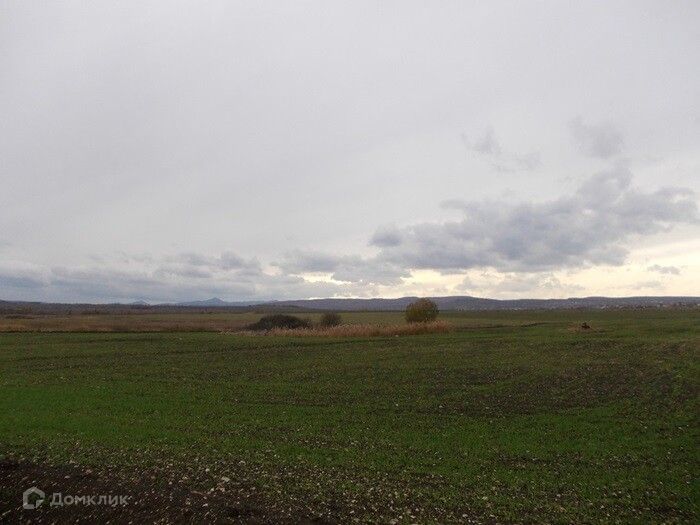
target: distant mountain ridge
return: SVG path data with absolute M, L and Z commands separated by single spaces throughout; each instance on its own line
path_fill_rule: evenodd
M 431 297 L 441 310 L 499 310 L 544 309 L 603 308 L 693 306 L 700 306 L 700 297 L 686 296 L 667 296 L 659 297 L 649 296 L 627 297 L 591 297 L 556 299 L 523 299 L 503 300 L 465 296 L 446 296 L 444 297 Z M 403 297 L 394 299 L 374 298 L 367 299 L 351 298 L 337 298 L 272 301 L 242 301 L 228 302 L 219 298 L 179 303 L 178 306 L 197 307 L 256 307 L 267 306 L 279 308 L 290 307 L 319 310 L 359 311 L 359 310 L 396 311 L 404 310 L 409 303 L 415 301 L 419 297 Z
M 211 299 L 178 303 L 178 305 L 185 306 L 203 307 L 207 307 L 214 306 L 212 307 L 223 306 L 240 306 L 240 304 L 232 302 L 228 302 L 223 300 L 219 298 L 211 298 Z
M 141 301 L 129 303 L 50 303 L 19 301 L 0 301 L 0 314 L 56 314 L 145 313 L 149 312 L 168 313 L 197 313 L 221 311 L 251 312 L 318 311 L 328 310 L 339 311 L 401 311 L 418 297 L 403 297 L 391 299 L 373 298 L 368 299 L 344 298 L 308 299 L 276 301 L 227 301 L 217 298 L 179 303 L 151 304 Z M 526 310 L 531 309 L 578 309 L 700 307 L 700 296 L 670 296 L 658 297 L 648 296 L 615 298 L 605 297 L 592 297 L 557 299 L 530 299 L 502 300 L 464 296 L 431 297 L 442 311 Z

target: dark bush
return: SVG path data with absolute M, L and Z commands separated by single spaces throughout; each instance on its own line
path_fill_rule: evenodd
M 338 313 L 332 312 L 325 312 L 321 317 L 319 323 L 321 327 L 332 327 L 340 325 L 342 321 L 341 317 Z
M 303 319 L 291 315 L 281 314 L 265 315 L 258 321 L 246 327 L 251 330 L 260 331 L 269 330 L 277 328 L 289 329 L 310 328 L 309 322 Z
M 405 312 L 406 321 L 410 323 L 421 322 L 427 322 L 435 320 L 437 318 L 439 311 L 436 303 L 431 300 L 426 298 L 422 298 L 408 305 Z

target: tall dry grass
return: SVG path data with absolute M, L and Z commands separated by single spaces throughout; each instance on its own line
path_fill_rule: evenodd
M 0 317 L 0 333 L 7 332 L 119 332 L 219 332 L 223 330 L 242 329 L 254 318 L 246 315 L 233 314 L 229 316 L 218 316 L 203 314 L 184 314 L 154 316 L 145 314 L 54 316 L 50 315 L 28 316 L 21 318 L 8 316 Z
M 451 324 L 445 321 L 439 320 L 425 323 L 415 323 L 396 325 L 349 324 L 328 327 L 320 327 L 293 329 L 274 329 L 266 331 L 246 331 L 238 332 L 247 335 L 294 336 L 329 337 L 360 337 L 413 335 L 435 333 L 446 333 L 454 330 Z

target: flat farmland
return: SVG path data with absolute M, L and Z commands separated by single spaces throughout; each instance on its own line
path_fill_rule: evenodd
M 0 319 L 0 429 L 0 521 L 136 521 L 445 523 L 450 522 L 653 522 L 690 523 L 698 521 L 698 411 L 700 316 L 698 310 L 667 310 L 470 312 L 441 314 L 456 328 L 452 333 L 394 337 L 351 338 L 255 336 L 230 333 L 260 318 L 253 313 L 52 316 Z M 43 506 L 22 511 L 22 491 L 34 484 L 49 493 L 129 495 L 129 505 L 122 507 Z M 342 313 L 345 323 L 401 323 L 401 313 Z
M 77 312 L 70 315 L 64 314 L 19 313 L 0 314 L 0 332 L 163 332 L 238 331 L 259 320 L 268 311 L 258 312 L 252 311 L 238 312 L 219 309 L 204 313 L 133 313 L 125 314 Z M 634 330 L 637 337 L 661 329 L 667 332 L 676 326 L 685 331 L 689 322 L 696 322 L 700 317 L 699 310 L 658 310 L 654 309 L 622 310 L 547 310 L 443 312 L 439 316 L 457 329 L 469 329 L 519 327 L 546 325 L 556 330 L 568 329 L 575 330 L 584 322 L 593 323 L 593 332 L 599 333 L 603 331 L 614 337 L 625 334 L 625 330 Z M 359 311 L 355 312 L 341 312 L 342 322 L 346 324 L 394 325 L 404 323 L 404 313 L 395 311 Z M 305 311 L 289 312 L 317 324 L 323 312 Z

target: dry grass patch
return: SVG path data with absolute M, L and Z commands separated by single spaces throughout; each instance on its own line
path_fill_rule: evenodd
M 193 313 L 184 313 L 180 314 L 116 314 L 84 315 L 80 314 L 64 316 L 50 315 L 45 315 L 18 317 L 13 314 L 0 317 L 0 333 L 7 332 L 158 332 L 218 332 L 229 329 L 243 328 L 251 322 L 260 317 L 256 314 L 242 313 L 219 314 Z
M 412 335 L 438 333 L 445 333 L 453 331 L 452 324 L 439 320 L 425 323 L 415 323 L 395 325 L 351 324 L 347 324 L 329 327 L 320 327 L 293 329 L 273 329 L 265 331 L 247 331 L 239 332 L 248 335 L 300 336 L 331 337 L 359 337 Z

